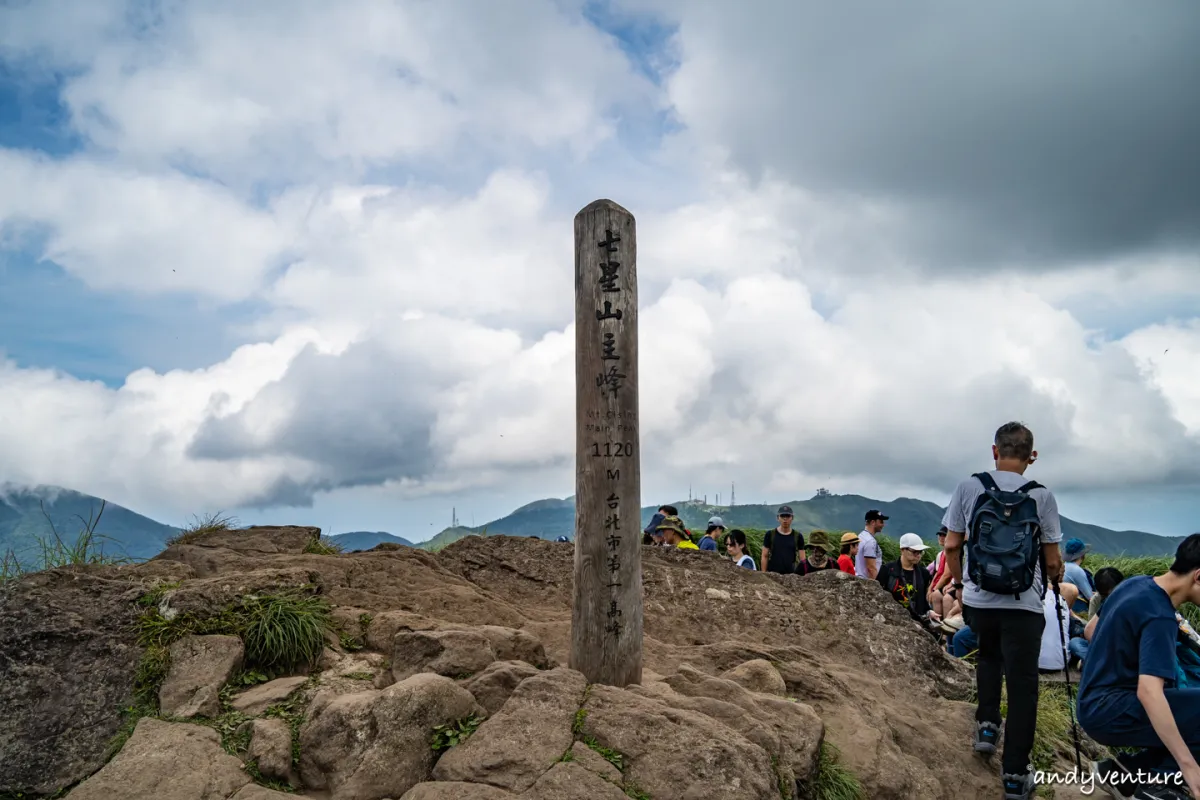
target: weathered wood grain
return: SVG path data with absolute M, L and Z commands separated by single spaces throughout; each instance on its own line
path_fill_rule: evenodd
M 609 200 L 597 200 L 581 210 L 575 218 L 577 467 L 574 590 L 570 667 L 583 673 L 589 682 L 621 686 L 641 682 L 643 637 L 640 508 L 640 445 L 638 415 L 638 316 L 635 219 L 627 210 Z

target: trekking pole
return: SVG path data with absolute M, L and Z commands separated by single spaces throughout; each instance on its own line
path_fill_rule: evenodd
M 1052 584 L 1056 600 L 1055 605 L 1058 621 L 1064 659 L 1064 674 L 1067 692 L 1067 697 L 1072 729 L 1076 766 L 1080 773 L 1082 772 L 1081 748 L 1069 670 L 1069 654 L 1067 645 L 1068 641 L 1063 619 L 1063 603 L 1058 582 L 1054 580 Z

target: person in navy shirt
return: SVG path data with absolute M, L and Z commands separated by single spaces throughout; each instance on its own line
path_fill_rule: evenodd
M 1109 747 L 1150 748 L 1136 768 L 1141 769 L 1163 761 L 1164 749 L 1173 757 L 1191 794 L 1200 799 L 1200 689 L 1175 688 L 1178 628 L 1176 610 L 1185 602 L 1200 603 L 1200 534 L 1192 534 L 1179 545 L 1171 569 L 1158 577 L 1141 576 L 1124 579 L 1113 591 L 1103 605 L 1082 672 L 1077 706 L 1079 723 L 1094 740 Z M 1135 769 L 1132 759 L 1122 758 L 1125 768 Z

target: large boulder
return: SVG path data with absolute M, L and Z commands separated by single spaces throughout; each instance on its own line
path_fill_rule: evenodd
M 482 670 L 488 665 L 497 660 L 495 651 L 489 638 L 481 633 L 471 630 L 445 630 L 441 631 L 403 631 L 396 634 L 393 647 L 392 670 L 395 680 L 401 681 L 417 673 L 430 672 L 449 677 L 460 678 L 467 677 Z
M 220 689 L 243 667 L 244 647 L 240 637 L 225 635 L 186 635 L 170 647 L 170 667 L 159 692 L 160 709 L 166 717 L 189 718 L 198 716 L 212 718 L 220 714 Z
M 221 750 L 219 735 L 211 728 L 187 723 L 170 723 L 151 718 L 144 718 L 138 722 L 133 734 L 117 756 L 94 775 L 67 794 L 68 800 L 112 800 L 119 798 L 152 798 L 156 800 L 227 800 L 252 781 L 240 761 Z
M 592 685 L 584 709 L 583 734 L 592 737 L 602 746 L 620 753 L 624 759 L 626 780 L 652 797 L 677 797 L 692 800 L 760 800 L 777 796 L 778 790 L 770 759 L 766 752 L 736 731 L 702 713 L 674 708 L 657 699 L 610 686 Z
M 482 671 L 470 678 L 464 684 L 490 716 L 499 711 L 519 684 L 526 679 L 540 673 L 537 668 L 523 661 L 498 661 L 489 665 Z
M 142 649 L 136 645 L 137 596 L 143 591 L 127 577 L 106 578 L 85 570 L 60 569 L 37 573 L 0 587 L 0 707 L 4 716 L 0 731 L 0 792 L 51 794 L 92 774 L 106 762 L 110 742 L 120 729 L 122 710 L 132 702 L 133 684 Z
M 439 761 L 433 771 L 435 780 L 487 783 L 516 792 L 526 790 L 570 748 L 573 740 L 572 724 L 582 703 L 587 682 L 582 674 L 564 667 L 527 678 L 519 685 L 499 712 L 490 718 L 464 743 L 449 750 Z
M 337 695 L 323 691 L 314 698 L 300 732 L 302 781 L 311 788 L 329 791 L 331 800 L 378 800 L 399 797 L 414 785 L 427 780 L 435 758 L 430 741 L 434 727 L 485 714 L 469 692 L 448 679 L 428 672 L 407 678 L 383 690 Z
M 549 770 L 542 774 L 528 792 L 522 795 L 522 800 L 594 800 L 627 800 L 627 795 L 620 786 L 620 782 L 614 783 L 601 777 L 576 763 L 565 762 L 556 764 Z

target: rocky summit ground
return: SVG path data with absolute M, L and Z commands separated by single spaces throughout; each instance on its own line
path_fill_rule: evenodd
M 644 548 L 645 666 L 643 684 L 621 688 L 591 684 L 568 667 L 574 546 L 528 538 L 470 537 L 434 554 L 392 544 L 351 554 L 323 554 L 318 529 L 290 527 L 216 532 L 173 546 L 145 564 L 51 570 L 0 588 L 0 797 L 51 796 L 66 789 L 69 800 L 267 800 L 295 795 L 343 800 L 545 800 L 638 797 L 659 800 L 756 800 L 815 797 L 832 758 L 859 780 L 866 798 L 999 797 L 996 769 L 970 755 L 970 668 L 947 657 L 877 585 L 834 572 L 801 578 L 748 572 L 712 554 Z M 304 664 L 264 663 L 308 634 L 271 629 L 277 596 L 299 597 L 313 609 L 330 608 L 333 625 Z

